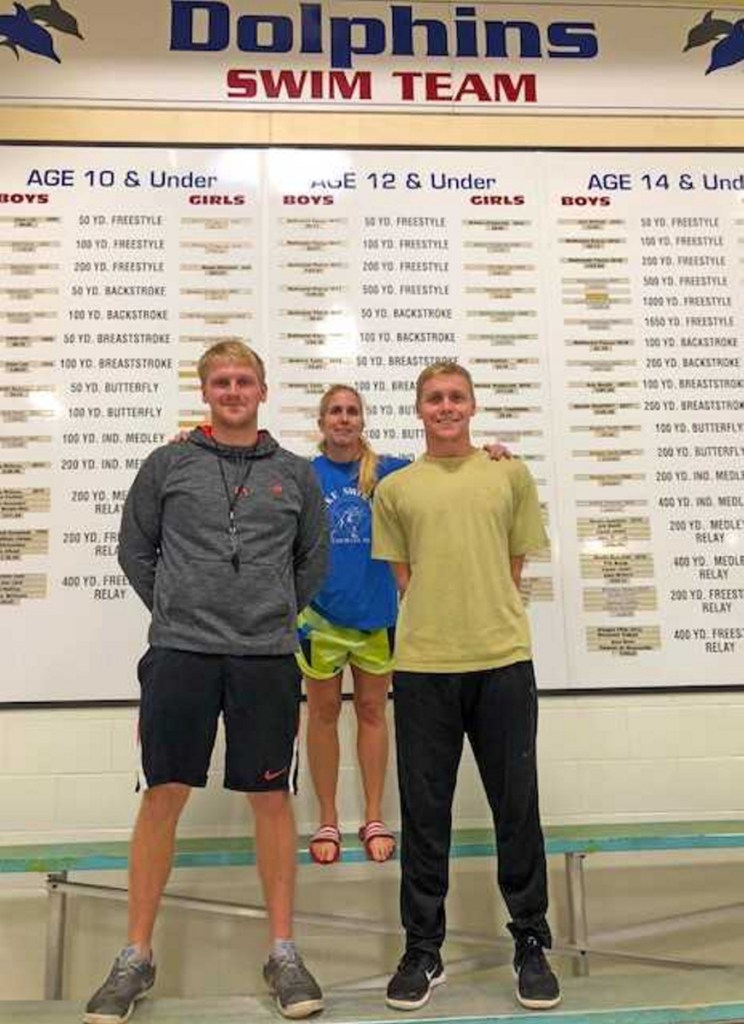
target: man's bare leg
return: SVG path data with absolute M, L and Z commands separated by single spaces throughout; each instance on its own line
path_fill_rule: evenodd
M 270 935 L 273 941 L 291 938 L 296 870 L 296 832 L 293 812 L 287 790 L 263 793 L 251 793 L 249 797 L 255 819 L 256 860 L 269 920 Z
M 171 870 L 177 823 L 191 792 L 190 787 L 179 783 L 170 783 L 149 788 L 143 795 L 130 846 L 129 877 L 129 921 L 128 942 L 136 947 L 143 957 L 150 957 L 152 934 L 161 898 Z
M 151 949 L 152 933 L 161 899 L 171 868 L 176 827 L 182 810 L 190 794 L 190 786 L 170 783 L 154 787 L 143 794 L 130 846 L 129 875 L 129 923 L 128 944 L 117 956 L 109 975 L 88 1001 L 83 1016 L 84 1024 L 111 1024 L 127 1020 L 132 1013 L 135 1003 L 152 989 L 155 979 L 155 967 L 152 961 Z
M 322 991 L 300 956 L 293 941 L 293 911 L 296 869 L 296 833 L 293 813 L 288 791 L 248 794 L 255 818 L 256 858 L 268 915 L 272 946 L 263 970 L 264 978 L 282 1015 L 294 1019 L 307 1017 L 322 1010 L 324 1005 Z

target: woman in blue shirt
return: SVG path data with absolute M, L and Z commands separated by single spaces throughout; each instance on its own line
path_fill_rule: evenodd
M 301 650 L 298 659 L 305 678 L 308 707 L 307 748 L 310 772 L 319 803 L 320 825 L 310 840 L 310 854 L 317 863 L 333 863 L 342 855 L 336 801 L 339 761 L 338 719 L 341 708 L 342 677 L 345 666 L 350 665 L 357 725 L 357 747 L 365 798 L 364 823 L 358 832 L 370 860 L 386 862 L 395 852 L 395 838 L 382 820 L 382 801 L 388 756 L 387 699 L 391 676 L 394 627 L 397 614 L 397 589 L 387 563 L 371 560 L 371 498 L 378 480 L 407 464 L 407 460 L 375 454 L 363 434 L 364 416 L 361 395 L 349 385 L 335 385 L 321 399 L 318 422 L 322 437 L 319 456 L 311 461 L 325 495 L 331 539 L 330 567 L 322 588 L 299 618 Z

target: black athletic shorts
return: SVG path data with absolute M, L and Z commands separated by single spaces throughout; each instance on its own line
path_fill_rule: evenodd
M 138 789 L 175 782 L 198 788 L 205 786 L 220 713 L 224 719 L 226 743 L 224 787 L 245 793 L 284 790 L 296 793 L 300 686 L 301 675 L 294 654 L 274 657 L 213 655 L 151 646 L 138 663 L 138 676 L 141 687 L 139 730 L 141 757 Z

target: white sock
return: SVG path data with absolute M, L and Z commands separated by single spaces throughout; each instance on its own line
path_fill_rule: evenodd
M 278 959 L 292 959 L 297 953 L 295 942 L 291 939 L 274 939 L 272 956 Z
M 152 950 L 148 949 L 137 943 L 130 943 L 125 948 L 126 951 L 131 951 L 137 960 L 148 963 L 152 963 Z

